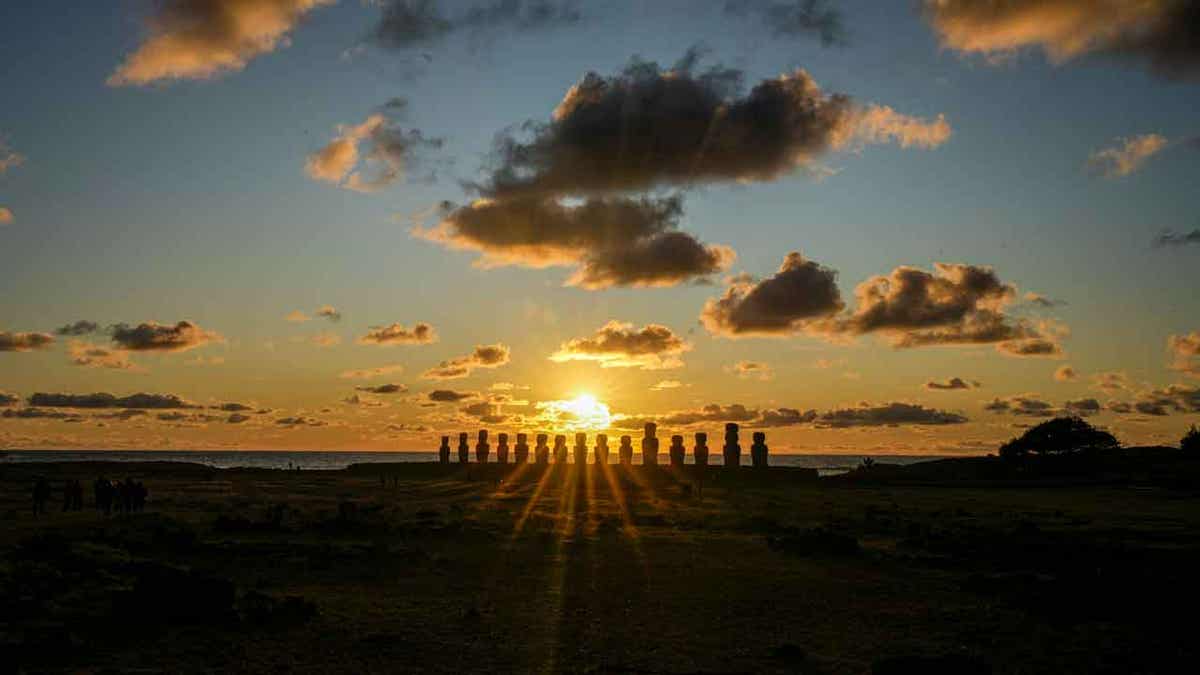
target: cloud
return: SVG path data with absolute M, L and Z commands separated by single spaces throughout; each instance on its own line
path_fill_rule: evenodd
M 341 343 L 341 337 L 335 334 L 326 332 L 323 332 L 312 335 L 309 339 L 310 342 L 320 347 L 330 347 Z
M 374 0 L 374 4 L 381 8 L 381 16 L 369 35 L 370 42 L 380 47 L 392 49 L 405 49 L 433 45 L 460 31 L 466 31 L 479 34 L 486 30 L 538 31 L 577 23 L 582 18 L 571 2 L 546 0 L 494 0 L 473 5 L 459 15 L 450 17 L 443 14 L 434 0 Z
M 836 272 L 804 258 L 800 252 L 790 252 L 775 275 L 760 281 L 742 274 L 730 280 L 724 294 L 719 298 L 708 299 L 702 311 L 700 320 L 710 333 L 724 337 L 757 336 L 787 336 L 803 329 L 813 321 L 829 318 L 845 308 L 836 281 Z
M 847 40 L 841 12 L 828 6 L 825 0 L 794 0 L 790 2 L 770 0 L 727 0 L 724 6 L 724 13 L 729 16 L 740 17 L 757 16 L 771 31 L 773 36 L 777 38 L 811 35 L 819 39 L 823 46 L 844 45 Z
M 247 415 L 239 413 L 231 413 L 226 419 L 226 423 L 231 424 L 240 424 L 247 421 L 251 418 Z
M 1178 371 L 1194 377 L 1200 377 L 1200 331 L 1193 331 L 1184 335 L 1172 335 L 1168 337 L 1167 344 L 1168 350 L 1171 357 L 1170 369 Z
M 1006 355 L 1020 357 L 1045 357 L 1056 358 L 1064 355 L 1060 344 L 1053 340 L 1045 338 L 1024 338 L 1026 339 L 1010 340 L 997 344 L 997 349 Z
M 1134 404 L 1136 410 L 1144 414 L 1160 416 L 1171 412 L 1186 413 L 1200 413 L 1200 387 L 1178 384 L 1174 384 L 1163 388 L 1155 389 L 1141 393 Z
M 161 394 L 139 393 L 123 397 L 119 397 L 104 392 L 89 394 L 45 393 L 39 392 L 29 396 L 28 405 L 35 407 L 78 408 L 94 409 L 99 408 L 155 409 L 186 409 L 199 407 L 174 394 Z
M 1092 152 L 1087 161 L 1086 167 L 1090 172 L 1110 178 L 1123 177 L 1135 172 L 1151 157 L 1169 146 L 1167 139 L 1159 134 L 1148 134 L 1133 137 L 1117 139 L 1117 145 Z
M 802 411 L 794 408 L 778 408 L 774 409 L 763 410 L 753 426 L 766 428 L 789 426 L 814 423 L 819 417 L 815 410 Z
M 1102 408 L 1101 405 L 1095 398 L 1082 398 L 1084 399 L 1070 400 L 1065 402 L 1064 407 L 1068 413 L 1082 417 L 1086 417 L 1101 413 Z
M 339 125 L 338 134 L 330 143 L 308 156 L 305 168 L 311 178 L 357 192 L 369 193 L 377 191 L 394 183 L 404 176 L 408 166 L 417 161 L 422 150 L 441 148 L 443 139 L 424 137 L 419 130 L 405 130 L 395 124 L 384 115 L 376 113 L 358 125 Z
M 139 366 L 132 362 L 128 351 L 118 349 L 114 349 L 77 340 L 71 340 L 68 344 L 68 353 L 71 361 L 74 365 L 86 367 L 133 371 L 134 372 L 144 370 Z
M 78 422 L 83 420 L 83 416 L 76 413 L 71 413 L 59 411 L 49 411 L 31 407 L 24 407 L 26 408 L 5 409 L 0 417 L 8 419 L 37 419 L 42 418 L 63 420 L 69 422 Z
M 395 323 L 385 326 L 372 327 L 367 334 L 358 339 L 359 344 L 370 344 L 386 346 L 401 344 L 429 344 L 437 341 L 438 337 L 434 327 L 428 323 L 417 322 L 411 330 L 399 323 Z
M 0 391 L 0 406 L 9 406 L 16 405 L 20 400 L 19 396 L 6 392 Z
M 1126 373 L 1117 371 L 1109 371 L 1097 373 L 1092 376 L 1093 387 L 1109 393 L 1119 391 L 1132 389 L 1132 385 Z
M 590 198 L 576 205 L 566 205 L 552 198 L 481 199 L 463 207 L 443 204 L 444 217 L 432 228 L 413 228 L 412 235 L 457 250 L 480 252 L 479 267 L 514 265 L 535 268 L 570 266 L 576 267 L 566 284 L 593 290 L 617 286 L 671 286 L 689 280 L 700 279 L 727 269 L 736 257 L 732 249 L 718 245 L 707 245 L 677 228 L 682 212 L 682 199 L 677 196 L 662 198 Z
M 603 325 L 591 336 L 571 339 L 562 343 L 557 351 L 550 356 L 550 360 L 557 362 L 578 361 L 595 361 L 605 368 L 618 367 L 629 367 L 650 370 L 668 369 L 682 367 L 683 363 L 679 357 L 693 347 L 667 327 L 656 324 L 648 324 L 639 329 L 632 324 L 613 320 Z
M 748 361 L 739 361 L 728 368 L 729 371 L 735 373 L 740 379 L 755 378 L 765 381 L 773 378 L 774 374 L 770 365 L 762 362 Z
M 275 424 L 287 428 L 294 428 L 306 426 L 311 427 L 317 427 L 326 426 L 327 423 L 322 420 L 302 415 L 287 417 L 275 419 Z
M 661 380 L 650 387 L 650 391 L 666 391 L 680 388 L 686 386 L 678 380 Z
M 150 351 L 183 352 L 214 342 L 223 342 L 224 338 L 216 332 L 205 330 L 191 321 L 184 320 L 172 325 L 162 324 L 152 321 L 140 323 L 136 327 L 125 324 L 116 324 L 111 329 L 111 338 L 120 348 L 131 351 Z
M 371 386 L 356 386 L 355 390 L 376 394 L 389 394 L 404 393 L 408 391 L 408 387 L 402 384 L 383 384 Z
M 1064 365 L 1055 370 L 1054 379 L 1061 382 L 1074 381 L 1078 378 L 1078 373 L 1071 365 Z
M 0 352 L 24 352 L 47 349 L 54 343 L 54 336 L 46 333 L 30 332 L 15 332 L 0 331 Z
M 509 363 L 511 353 L 508 346 L 498 343 L 493 345 L 477 345 L 472 353 L 464 356 L 442 362 L 437 366 L 428 370 L 421 375 L 422 379 L 437 380 L 457 379 L 467 377 L 477 368 L 496 368 Z
M 394 364 L 374 368 L 347 370 L 339 374 L 339 378 L 346 379 L 369 379 L 385 375 L 398 374 L 404 372 L 404 367 L 398 364 Z
M 26 158 L 21 154 L 11 149 L 4 140 L 0 137 L 0 176 L 4 175 L 9 170 L 20 166 L 25 162 Z
M 324 305 L 316 310 L 316 316 L 328 319 L 332 322 L 337 322 L 341 320 L 342 314 L 331 305 Z
M 1000 60 L 1026 48 L 1041 48 L 1056 65 L 1089 54 L 1098 54 L 1145 64 L 1156 73 L 1173 78 L 1190 78 L 1200 73 L 1200 5 L 1190 0 L 924 0 L 924 12 L 945 47 L 965 53 L 981 54 L 993 60 Z
M 283 318 L 287 321 L 295 323 L 306 322 L 311 320 L 311 317 L 299 310 L 294 310 Z
M 984 410 L 996 413 L 1009 413 L 1016 416 L 1047 418 L 1062 414 L 1062 411 L 1034 394 L 1025 394 L 1004 399 L 996 398 L 984 405 Z
M 16 219 L 13 213 L 8 207 L 0 207 L 0 225 L 7 225 L 12 223 Z
M 1200 245 L 1200 227 L 1185 233 L 1179 233 L 1169 230 L 1162 232 L 1156 237 L 1154 242 L 1156 246 L 1162 247 L 1194 245 Z
M 82 336 L 91 334 L 97 332 L 100 327 L 98 323 L 85 320 L 80 320 L 70 324 L 68 324 L 56 329 L 55 334 L 61 336 Z
M 955 390 L 964 390 L 981 387 L 980 383 L 973 381 L 966 381 L 959 377 L 954 377 L 944 382 L 934 381 L 929 381 L 924 384 L 924 388 L 928 390 L 938 391 Z
M 475 392 L 461 392 L 453 390 L 432 390 L 427 396 L 430 401 L 441 403 L 451 403 L 456 402 L 476 396 Z
M 1025 302 L 1038 307 L 1047 309 L 1068 304 L 1064 301 L 1053 299 L 1038 293 L 1030 291 L 1024 294 L 1023 298 Z
M 875 405 L 864 402 L 857 407 L 832 410 L 819 415 L 815 422 L 818 427 L 841 428 L 855 427 L 902 426 L 914 425 L 923 426 L 953 425 L 965 423 L 969 420 L 959 413 L 944 411 L 904 402 L 893 402 Z
M 106 81 L 109 86 L 144 85 L 163 80 L 209 79 L 223 73 L 240 71 L 253 59 L 290 43 L 288 36 L 310 10 L 337 0 L 165 0 L 145 21 L 147 35 L 139 47 L 124 60 Z
M 367 397 L 360 396 L 358 393 L 345 398 L 342 402 L 348 405 L 358 406 L 366 408 L 378 408 L 385 407 L 388 405 L 381 401 Z

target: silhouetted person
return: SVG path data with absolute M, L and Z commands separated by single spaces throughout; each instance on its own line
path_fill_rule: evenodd
M 739 433 L 739 426 L 735 423 L 727 423 L 725 426 L 725 441 L 723 452 L 724 464 L 728 467 L 740 467 L 741 450 L 738 437 Z
M 606 434 L 598 434 L 596 440 L 596 444 L 594 452 L 595 456 L 595 463 L 601 465 L 608 465 L 608 459 L 609 450 L 608 445 L 608 438 Z
M 123 508 L 128 513 L 132 513 L 136 505 L 136 498 L 137 490 L 136 485 L 132 478 L 128 477 L 123 486 L 122 497 L 123 495 Z
M 148 490 L 142 482 L 138 481 L 136 485 L 136 507 L 137 511 L 144 511 L 145 506 L 148 499 Z
M 77 478 L 71 482 L 71 510 L 79 511 L 83 509 L 84 493 L 84 488 L 81 482 Z
M 501 433 L 498 435 L 497 456 L 497 461 L 501 464 L 507 464 L 509 452 L 508 437 L 508 433 Z
M 631 435 L 622 435 L 620 439 L 620 444 L 618 450 L 619 462 L 621 465 L 628 466 L 632 464 L 633 451 Z
M 651 422 L 644 425 L 644 436 L 641 443 L 642 447 L 643 461 L 643 465 L 658 465 L 658 458 L 659 442 L 656 436 L 657 425 Z
M 547 444 L 548 437 L 547 434 L 536 434 L 535 460 L 538 465 L 545 465 L 549 463 L 550 450 Z
M 586 433 L 578 433 L 575 435 L 574 456 L 574 462 L 578 465 L 586 465 L 587 462 L 588 448 L 586 444 Z
M 451 451 L 449 442 L 451 438 L 448 436 L 441 436 L 441 442 L 438 453 L 440 464 L 449 464 L 450 461 Z
M 671 445 L 669 449 L 669 457 L 671 466 L 683 466 L 686 454 L 686 449 L 683 443 L 683 435 L 673 435 L 671 438 Z
M 566 443 L 566 435 L 555 435 L 554 454 L 554 462 L 557 464 L 566 464 L 568 460 L 568 449 Z
M 516 442 L 514 448 L 514 453 L 515 463 L 520 464 L 528 463 L 529 456 L 528 435 L 525 433 L 518 433 L 516 437 Z
M 33 500 L 33 512 L 35 516 L 46 513 L 46 504 L 51 494 L 51 488 L 49 483 L 43 478 L 38 478 L 33 489 L 32 502 Z
M 768 447 L 765 442 L 765 432 L 755 432 L 753 435 L 753 443 L 751 449 L 752 466 L 756 468 L 766 468 L 768 465 Z
M 111 514 L 114 496 L 114 488 L 112 483 L 107 479 L 102 477 L 96 481 L 94 488 L 96 493 L 96 499 L 97 509 L 102 511 L 107 515 Z
M 709 451 L 707 444 L 707 434 L 703 432 L 695 433 L 695 444 L 693 452 L 696 466 L 705 467 L 708 465 Z
M 469 462 L 470 449 L 469 448 L 468 433 L 463 432 L 459 434 L 458 445 L 458 456 L 460 464 L 465 464 Z
M 476 458 L 478 463 L 483 464 L 487 463 L 490 453 L 490 446 L 488 442 L 488 430 L 480 430 L 478 433 L 476 448 Z

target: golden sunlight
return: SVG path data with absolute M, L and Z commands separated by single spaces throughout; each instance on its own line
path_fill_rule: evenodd
M 572 428 L 582 430 L 601 430 L 606 429 L 611 425 L 612 417 L 608 406 L 589 393 L 583 392 L 572 399 L 560 402 L 561 412 L 566 413 L 568 425 Z

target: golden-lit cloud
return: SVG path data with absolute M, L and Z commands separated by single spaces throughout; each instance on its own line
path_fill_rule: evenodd
M 1167 148 L 1169 144 L 1166 138 L 1158 134 L 1146 134 L 1127 138 L 1117 139 L 1117 145 L 1092 152 L 1087 161 L 1086 167 L 1091 172 L 1111 178 L 1127 176 L 1138 170 L 1149 158 Z
M 401 384 L 388 383 L 390 384 L 356 386 L 355 390 L 380 395 L 386 395 L 404 393 L 408 391 L 408 386 Z
M 1078 373 L 1071 365 L 1063 365 L 1056 369 L 1054 376 L 1054 380 L 1061 382 L 1074 381 L 1078 379 Z
M 0 207 L 0 225 L 7 225 L 13 223 L 15 219 L 13 212 L 8 207 Z
M 357 340 L 361 344 L 388 346 L 402 344 L 412 345 L 429 344 L 436 342 L 438 338 L 436 331 L 432 325 L 424 322 L 418 322 L 410 329 L 399 323 L 394 323 L 384 326 L 372 327 L 368 333 Z
M 337 334 L 326 332 L 320 332 L 309 337 L 309 342 L 323 348 L 335 346 L 341 343 L 341 337 Z
M 557 351 L 550 356 L 550 360 L 557 362 L 578 361 L 593 361 L 605 368 L 636 368 L 651 370 L 678 368 L 684 366 L 680 356 L 684 353 L 691 350 L 692 346 L 666 326 L 655 324 L 648 324 L 639 329 L 633 324 L 612 320 L 602 326 L 591 336 L 571 339 L 562 343 Z
M 403 177 L 407 167 L 422 149 L 442 147 L 443 140 L 425 138 L 419 130 L 406 130 L 396 125 L 383 114 L 377 113 L 371 115 L 359 125 L 339 125 L 337 136 L 328 144 L 308 157 L 305 165 L 306 171 L 311 178 L 357 192 L 370 193 L 391 185 Z
M 20 397 L 14 394 L 2 391 L 0 391 L 0 406 L 11 406 L 19 403 Z
M 422 379 L 433 380 L 439 380 L 458 379 L 468 377 L 476 368 L 496 368 L 506 364 L 510 361 L 511 351 L 506 345 L 498 343 L 493 345 L 477 345 L 471 354 L 444 361 L 437 366 L 426 371 L 421 375 Z
M 762 362 L 743 360 L 737 362 L 728 368 L 729 371 L 735 374 L 740 378 L 745 379 L 753 378 L 764 381 L 770 380 L 775 376 L 770 365 Z
M 1200 377 L 1200 331 L 1194 331 L 1183 335 L 1172 335 L 1168 337 L 1167 344 L 1168 350 L 1171 357 L 1170 368 L 1194 377 Z
M 347 370 L 340 373 L 339 377 L 343 379 L 370 379 L 387 375 L 399 374 L 404 372 L 404 366 L 399 364 L 392 364 L 371 368 Z
M 667 391 L 677 389 L 685 386 L 683 383 L 677 380 L 661 380 L 650 387 L 650 391 Z
M 894 143 L 904 148 L 934 149 L 947 142 L 952 135 L 952 130 L 944 115 L 940 114 L 931 120 L 899 113 L 889 106 L 869 105 L 856 111 L 853 116 L 851 142 L 875 145 Z
M 49 348 L 54 342 L 54 336 L 46 333 L 34 332 L 16 332 L 0 331 L 0 352 L 26 352 L 45 349 Z
M 70 408 L 81 409 L 116 408 L 133 409 L 187 409 L 200 407 L 174 394 L 138 393 L 122 397 L 104 392 L 87 394 L 49 393 L 39 392 L 31 395 L 27 403 L 32 407 Z
M 438 403 L 452 403 L 475 397 L 477 395 L 473 392 L 463 392 L 452 390 L 433 390 L 427 394 L 428 400 Z
M 139 366 L 132 362 L 128 351 L 110 348 L 78 340 L 71 340 L 68 344 L 68 353 L 71 361 L 74 365 L 86 367 L 131 371 L 135 372 L 144 370 Z
M 55 334 L 61 336 L 71 336 L 76 337 L 93 334 L 100 330 L 99 324 L 95 322 L 86 320 L 79 320 L 72 323 L 64 325 L 55 330 Z
M 289 44 L 288 36 L 310 10 L 333 3 L 337 0 L 165 0 L 145 19 L 146 35 L 142 43 L 124 61 L 106 81 L 111 86 L 144 85 L 163 80 L 208 79 L 225 72 L 240 71 L 254 58 Z
M 1110 394 L 1119 391 L 1130 391 L 1135 387 L 1125 372 L 1121 371 L 1098 372 L 1092 376 L 1092 386 L 1097 389 L 1104 391 Z
M 121 349 L 132 351 L 148 351 L 181 352 L 197 348 L 212 343 L 223 342 L 224 338 L 216 332 L 203 329 L 198 325 L 188 320 L 182 320 L 175 324 L 160 324 L 154 321 L 143 322 L 135 326 L 124 324 L 117 324 L 111 327 L 111 339 Z
M 935 391 L 942 391 L 965 390 L 977 388 L 981 386 L 979 382 L 975 381 L 969 381 L 959 377 L 953 377 L 944 381 L 928 381 L 923 385 L 926 390 Z

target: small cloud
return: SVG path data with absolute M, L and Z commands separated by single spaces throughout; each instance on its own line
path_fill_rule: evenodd
M 184 320 L 172 325 L 150 321 L 141 323 L 136 326 L 125 324 L 116 324 L 111 329 L 111 338 L 120 348 L 132 351 L 148 351 L 181 352 L 200 347 L 213 342 L 223 342 L 224 338 L 218 333 L 205 330 L 191 321 Z
M 476 396 L 475 392 L 463 392 L 452 390 L 433 390 L 426 396 L 430 401 L 438 403 L 453 403 Z
M 325 318 L 333 322 L 337 322 L 341 320 L 342 314 L 331 305 L 324 305 L 316 310 L 315 315 L 319 317 Z
M 386 326 L 374 327 L 357 341 L 361 344 L 368 344 L 386 346 L 401 344 L 429 344 L 437 341 L 438 337 L 436 332 L 432 325 L 422 322 L 417 322 L 411 330 L 399 323 L 394 323 Z
M 1024 294 L 1024 299 L 1026 303 L 1042 308 L 1050 308 L 1062 306 L 1068 304 L 1064 301 L 1053 299 L 1041 294 L 1032 291 Z
M 1092 376 L 1092 384 L 1094 388 L 1110 393 L 1132 390 L 1133 385 L 1126 373 L 1122 371 L 1109 371 L 1097 373 Z
M 680 388 L 686 386 L 678 380 L 661 380 L 650 387 L 650 391 L 666 391 Z
M 1086 167 L 1090 172 L 1110 178 L 1127 176 L 1137 171 L 1149 158 L 1167 148 L 1169 144 L 1166 138 L 1158 134 L 1147 134 L 1128 138 L 1117 139 L 1118 145 L 1093 152 L 1087 160 Z
M 71 340 L 68 344 L 68 353 L 72 363 L 77 366 L 123 370 L 134 372 L 145 370 L 131 361 L 129 351 L 114 349 L 77 340 Z
M 358 125 L 339 125 L 337 136 L 323 148 L 309 155 L 305 167 L 307 174 L 314 180 L 329 183 L 348 190 L 364 193 L 375 192 L 400 180 L 423 150 L 441 148 L 443 140 L 425 138 L 419 130 L 405 130 L 394 124 L 385 114 L 374 114 Z
M 1154 242 L 1157 247 L 1172 247 L 1192 245 L 1200 245 L 1200 227 L 1184 233 L 1180 233 L 1169 230 L 1162 232 L 1156 237 Z
M 320 347 L 327 348 L 341 343 L 341 337 L 335 334 L 327 332 L 323 332 L 314 335 L 309 338 L 310 342 Z
M 1063 382 L 1073 381 L 1077 380 L 1079 376 L 1076 370 L 1071 365 L 1062 365 L 1054 373 L 1054 378 L 1056 381 Z
M 47 333 L 27 332 L 12 332 L 0 331 L 0 352 L 25 352 L 48 349 L 54 342 L 55 337 Z
M 743 360 L 736 363 L 731 366 L 727 367 L 727 371 L 732 372 L 742 379 L 754 378 L 760 380 L 765 381 L 773 379 L 774 374 L 769 364 L 753 361 L 747 361 Z
M 1167 346 L 1171 358 L 1169 368 L 1193 377 L 1200 377 L 1200 331 L 1193 331 L 1183 335 L 1172 335 L 1168 337 Z
M 953 377 L 945 381 L 929 381 L 924 384 L 925 389 L 933 391 L 964 390 L 978 388 L 982 385 L 976 381 L 968 381 L 958 377 Z
M 428 380 L 443 380 L 464 378 L 470 375 L 476 368 L 496 368 L 504 365 L 509 362 L 511 354 L 509 347 L 500 343 L 492 345 L 477 345 L 471 354 L 442 362 L 437 366 L 424 372 L 421 377 Z
M 0 207 L 0 225 L 7 225 L 12 223 L 15 221 L 15 217 L 11 209 L 4 207 Z
M 549 358 L 556 362 L 579 361 L 591 361 L 599 363 L 603 368 L 616 368 L 631 367 L 646 370 L 668 369 L 682 367 L 683 363 L 679 356 L 691 349 L 691 345 L 673 332 L 670 328 L 657 324 L 648 324 L 639 329 L 633 324 L 612 320 L 602 326 L 591 336 L 571 339 L 563 343 Z
M 75 337 L 87 335 L 97 332 L 100 327 L 98 323 L 85 320 L 81 320 L 68 324 L 56 329 L 55 334 L 61 336 L 75 336 Z
M 344 379 L 370 379 L 387 375 L 399 374 L 404 372 L 404 366 L 397 364 L 393 364 L 373 368 L 346 370 L 339 374 L 339 378 Z
M 295 323 L 306 322 L 311 320 L 311 317 L 299 310 L 294 310 L 283 318 L 287 321 Z
M 371 386 L 359 386 L 355 387 L 356 390 L 369 393 L 384 395 L 389 394 L 404 393 L 408 391 L 408 387 L 402 384 L 382 384 Z

